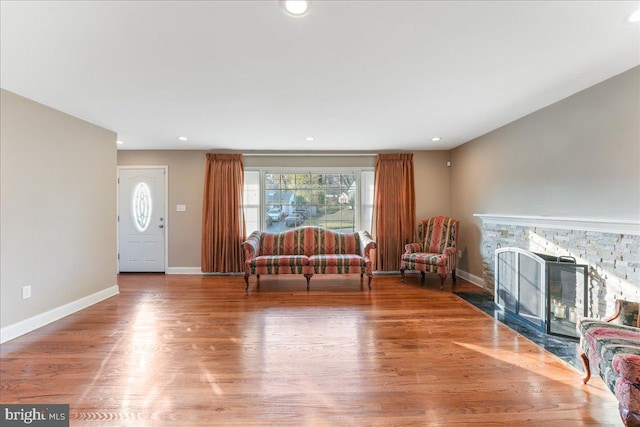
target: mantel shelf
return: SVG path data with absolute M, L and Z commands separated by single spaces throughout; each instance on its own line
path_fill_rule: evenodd
M 491 224 L 500 224 L 559 229 L 567 229 L 607 233 L 619 234 L 640 235 L 640 219 L 626 219 L 583 217 L 541 216 L 518 215 L 496 214 L 474 214 L 474 216 L 480 218 L 484 223 Z

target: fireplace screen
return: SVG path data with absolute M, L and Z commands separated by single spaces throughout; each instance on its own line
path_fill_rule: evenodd
M 587 265 L 576 264 L 575 259 L 570 257 L 559 257 L 531 252 L 517 248 L 501 248 L 496 250 L 495 287 L 495 303 L 508 314 L 550 334 L 577 337 L 576 322 L 578 317 L 587 315 L 588 300 L 587 283 Z

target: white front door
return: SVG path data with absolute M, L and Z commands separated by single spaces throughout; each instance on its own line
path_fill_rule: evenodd
M 165 272 L 165 233 L 166 229 L 165 206 L 165 177 L 166 169 L 162 167 L 141 168 L 137 169 L 120 167 L 118 171 L 119 231 L 119 272 Z

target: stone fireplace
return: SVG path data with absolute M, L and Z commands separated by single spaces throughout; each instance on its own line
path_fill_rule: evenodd
M 615 299 L 623 299 L 640 302 L 640 220 L 626 220 L 533 216 L 498 215 L 494 214 L 476 214 L 482 221 L 482 241 L 483 275 L 485 289 L 493 294 L 494 290 L 496 261 L 495 256 L 496 249 L 510 247 L 520 248 L 527 251 L 546 254 L 557 257 L 565 256 L 574 258 L 578 264 L 586 264 L 588 268 L 588 300 L 587 316 L 601 318 L 613 312 Z

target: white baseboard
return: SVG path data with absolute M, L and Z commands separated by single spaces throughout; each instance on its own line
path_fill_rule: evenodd
M 90 295 L 56 308 L 21 321 L 0 329 L 0 344 L 18 337 L 81 310 L 120 293 L 118 285 L 115 285 Z
M 485 283 L 484 279 L 478 276 L 472 274 L 458 268 L 456 270 L 456 276 L 461 278 L 465 280 L 482 288 L 485 288 Z
M 203 274 L 201 270 L 201 267 L 168 267 L 165 272 L 165 274 L 170 275 L 178 274 L 191 275 L 199 275 Z

